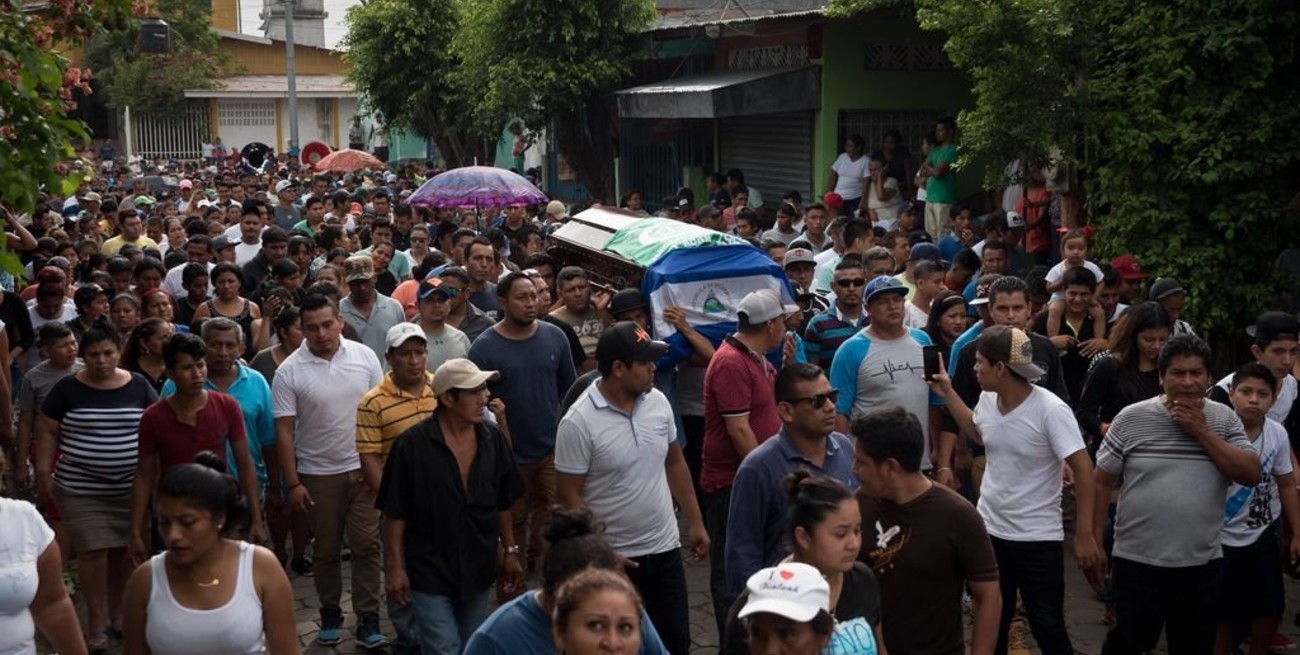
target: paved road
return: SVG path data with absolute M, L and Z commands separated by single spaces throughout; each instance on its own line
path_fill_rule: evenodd
M 1092 655 L 1100 652 L 1106 629 L 1100 622 L 1102 607 L 1081 574 L 1072 568 L 1072 560 L 1068 560 L 1066 579 L 1066 621 L 1077 654 Z M 305 655 L 352 655 L 360 651 L 352 639 L 356 619 L 350 612 L 350 594 L 345 590 L 343 597 L 347 638 L 336 647 L 323 647 L 315 644 L 319 604 L 311 577 L 291 576 L 295 598 L 298 633 Z M 717 651 L 718 642 L 708 590 L 708 562 L 687 563 L 686 569 L 691 621 L 692 655 L 714 655 Z M 1288 617 L 1293 617 L 1300 606 L 1300 585 L 1287 581 Z M 1300 642 L 1300 631 L 1289 618 L 1283 622 L 1283 632 L 1294 641 Z M 350 589 L 350 571 L 344 563 L 344 590 Z M 115 641 L 109 655 L 117 655 L 122 651 Z M 387 634 L 392 635 L 391 625 L 384 619 L 383 628 Z M 42 643 L 41 653 L 49 653 L 47 645 Z M 537 582 L 535 575 L 530 583 L 535 589 Z M 1163 646 L 1154 653 L 1164 653 Z
M 1102 607 L 1081 574 L 1072 569 L 1072 563 L 1067 562 L 1067 586 L 1066 593 L 1067 623 L 1076 653 L 1091 655 L 1100 652 L 1106 629 L 1100 622 Z M 708 562 L 688 563 L 686 570 L 691 614 L 692 655 L 715 655 L 718 642 L 708 590 Z M 328 648 L 315 645 L 314 640 L 317 627 L 317 604 L 311 578 L 294 577 L 293 581 L 297 603 L 298 628 L 305 655 L 350 655 L 360 650 L 350 638 L 336 647 Z M 1300 608 L 1300 585 L 1288 582 L 1288 605 L 1292 610 L 1290 615 L 1294 616 L 1295 608 Z M 1284 632 L 1294 640 L 1300 640 L 1300 631 L 1288 619 L 1283 626 Z M 350 636 L 356 618 L 349 615 L 346 623 Z M 350 605 L 346 591 L 344 599 L 345 608 Z M 385 621 L 384 628 L 391 635 L 391 628 Z M 1162 647 L 1155 652 L 1164 653 Z

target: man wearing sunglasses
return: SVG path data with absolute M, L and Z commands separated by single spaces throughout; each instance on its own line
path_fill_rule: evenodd
M 428 347 L 426 368 L 431 374 L 447 360 L 467 357 L 471 343 L 466 334 L 457 328 L 447 324 L 447 317 L 450 311 L 451 299 L 459 295 L 460 290 L 437 277 L 429 276 L 419 286 L 417 291 L 418 305 L 418 315 L 413 321 L 423 330 Z
M 844 256 L 835 268 L 832 286 L 835 303 L 825 311 L 813 317 L 804 332 L 804 346 L 808 361 L 817 364 L 823 370 L 829 370 L 835 354 L 841 344 L 867 325 L 868 319 L 863 306 L 863 291 L 867 281 L 862 259 L 858 255 L 850 254 Z
M 789 554 L 789 545 L 784 542 L 787 496 L 783 486 L 786 475 L 803 468 L 816 476 L 828 476 L 855 490 L 859 484 L 853 472 L 854 446 L 846 436 L 836 431 L 835 403 L 839 395 L 831 386 L 822 369 L 807 363 L 794 363 L 783 368 L 775 380 L 775 394 L 782 427 L 776 436 L 762 443 L 745 457 L 738 469 L 733 485 L 727 525 L 725 565 L 728 590 L 739 595 L 749 577 L 762 568 L 774 565 Z

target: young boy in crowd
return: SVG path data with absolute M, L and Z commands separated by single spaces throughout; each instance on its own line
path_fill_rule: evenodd
M 1283 566 L 1294 566 L 1300 559 L 1300 499 L 1297 493 L 1287 433 L 1281 424 L 1267 416 L 1277 394 L 1278 380 L 1266 366 L 1256 362 L 1241 366 L 1233 376 L 1229 398 L 1263 467 L 1263 479 L 1253 488 L 1233 483 L 1227 494 L 1221 540 L 1223 553 L 1223 585 L 1214 655 L 1228 655 L 1245 638 L 1249 638 L 1251 655 L 1263 655 L 1269 652 L 1284 610 Z M 1285 563 L 1278 547 L 1283 516 L 1289 529 Z
M 753 238 L 757 237 L 760 231 L 759 219 L 757 213 L 751 209 L 743 208 L 735 213 L 735 235 L 744 238 Z
M 952 230 L 937 241 L 944 260 L 952 262 L 957 253 L 966 248 L 972 247 L 978 240 L 972 227 L 973 213 L 969 207 L 961 207 L 956 209 L 951 217 Z
M 924 330 L 928 322 L 930 306 L 934 298 L 944 291 L 944 283 L 945 271 L 939 263 L 928 260 L 924 260 L 915 263 L 912 268 L 912 275 L 915 281 L 915 291 L 905 305 L 905 313 L 904 324 L 908 327 Z

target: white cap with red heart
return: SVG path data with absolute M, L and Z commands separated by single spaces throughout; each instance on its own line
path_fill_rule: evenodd
M 761 570 L 751 576 L 747 583 L 749 595 L 745 605 L 738 614 L 738 619 L 759 613 L 770 613 L 801 623 L 809 622 L 822 611 L 829 611 L 830 597 L 829 585 L 818 569 L 807 564 L 792 562 Z

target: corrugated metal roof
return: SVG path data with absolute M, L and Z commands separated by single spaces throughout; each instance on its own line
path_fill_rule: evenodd
M 286 76 L 262 75 L 224 77 L 217 89 L 201 89 L 185 90 L 185 96 L 191 98 L 222 98 L 245 97 L 270 98 L 288 98 L 288 82 Z M 357 94 L 341 75 L 297 75 L 296 80 L 296 95 L 300 98 L 316 98 L 357 97 Z
M 815 66 L 771 69 L 711 71 L 615 91 L 621 118 L 722 118 L 734 116 L 815 109 L 819 107 L 820 92 L 820 68 Z
M 616 91 L 616 95 L 695 93 L 705 93 L 785 73 L 800 68 L 782 68 L 776 69 L 733 70 L 710 71 L 694 75 L 667 80 Z
M 647 31 L 655 31 L 763 20 L 817 16 L 824 15 L 827 4 L 825 0 L 661 0 L 657 4 L 658 15 Z

